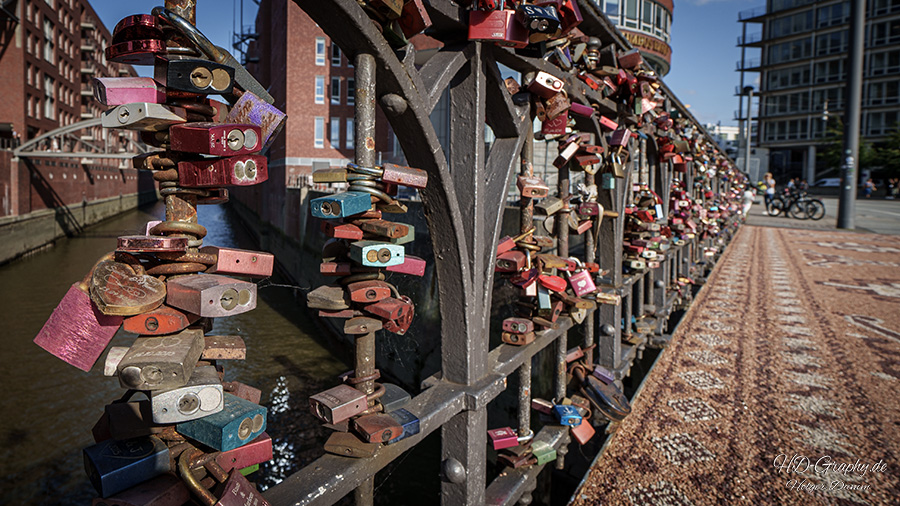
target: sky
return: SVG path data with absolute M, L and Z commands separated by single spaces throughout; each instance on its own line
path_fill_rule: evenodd
M 738 12 L 764 5 L 766 1 L 728 0 L 675 0 L 671 38 L 672 54 L 671 72 L 663 79 L 682 102 L 691 106 L 690 110 L 700 122 L 735 126 L 734 113 L 738 106 L 738 97 L 734 96 L 735 87 L 739 85 L 739 73 L 735 71 L 735 62 L 740 59 L 740 49 L 736 46 L 737 38 L 741 33 L 741 25 L 738 21 Z M 197 26 L 215 45 L 231 50 L 232 34 L 239 23 L 235 21 L 239 14 L 240 0 L 198 0 Z M 149 13 L 153 7 L 162 4 L 162 0 L 92 0 L 92 4 L 105 25 L 111 30 L 121 18 L 132 14 Z M 253 25 L 257 6 L 251 0 L 244 0 L 244 25 Z M 145 76 L 152 76 L 152 67 L 137 67 L 138 72 Z M 748 34 L 758 31 L 759 25 L 750 24 Z M 748 55 L 755 58 L 758 51 L 749 50 Z

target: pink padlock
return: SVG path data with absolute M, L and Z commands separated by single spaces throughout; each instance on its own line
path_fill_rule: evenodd
M 503 428 L 488 430 L 487 433 L 491 441 L 494 450 L 498 450 L 518 446 L 519 442 L 516 432 L 512 429 L 508 427 Z
M 425 260 L 414 256 L 406 255 L 402 264 L 386 267 L 386 271 L 412 275 L 420 277 L 424 275 L 426 264 Z
M 575 258 L 581 269 L 569 275 L 569 282 L 576 296 L 580 297 L 584 295 L 592 293 L 596 291 L 596 287 L 589 271 L 585 269 L 583 263 L 579 260 Z
M 92 82 L 94 96 L 96 100 L 105 106 L 111 107 L 135 102 L 154 103 L 166 103 L 166 90 L 151 77 L 125 77 L 119 78 L 111 77 L 109 78 L 94 78 Z
M 569 111 L 579 116 L 586 117 L 590 117 L 594 113 L 594 109 L 592 107 L 575 102 L 571 102 Z

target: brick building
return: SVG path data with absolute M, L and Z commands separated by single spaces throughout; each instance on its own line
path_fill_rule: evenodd
M 0 104 L 0 147 L 8 149 L 58 128 L 74 124 L 85 119 L 98 118 L 105 108 L 94 100 L 91 85 L 92 77 L 137 76 L 132 67 L 106 61 L 104 50 L 111 42 L 111 35 L 87 0 L 25 0 L 11 3 L 0 13 Z M 148 174 L 141 176 L 127 161 L 112 160 L 33 157 L 16 161 L 9 152 L 0 155 L 0 216 L 25 214 L 45 208 L 54 208 L 152 190 L 152 181 Z M 124 140 L 133 136 L 132 132 L 103 130 L 100 125 L 75 132 L 70 137 L 46 142 L 40 149 L 55 151 L 86 151 L 87 145 L 124 147 Z

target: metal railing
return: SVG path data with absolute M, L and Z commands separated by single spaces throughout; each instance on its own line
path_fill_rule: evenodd
M 758 32 L 742 36 L 737 36 L 737 46 L 746 45 L 762 42 L 763 36 L 762 32 Z
M 749 19 L 756 18 L 765 14 L 767 10 L 765 6 L 761 6 L 750 9 L 740 11 L 738 15 L 739 21 L 744 21 Z
M 487 484 L 487 408 L 506 388 L 510 375 L 518 378 L 516 420 L 520 436 L 531 429 L 532 360 L 547 355 L 554 364 L 551 390 L 558 399 L 566 395 L 566 353 L 574 320 L 563 315 L 552 328 L 537 332 L 535 341 L 523 347 L 502 344 L 489 349 L 495 247 L 499 238 L 506 193 L 515 175 L 533 172 L 532 116 L 528 107 L 513 104 L 496 64 L 500 63 L 527 77 L 541 70 L 565 79 L 569 97 L 592 103 L 605 114 L 617 117 L 617 104 L 542 59 L 523 56 L 502 47 L 474 42 L 459 44 L 467 27 L 467 11 L 449 0 L 432 0 L 425 5 L 434 23 L 429 35 L 447 44 L 426 62 L 417 66 L 414 46 L 394 51 L 355 0 L 295 1 L 356 64 L 357 101 L 356 114 L 357 138 L 374 137 L 374 104 L 378 100 L 410 164 L 429 173 L 428 187 L 422 193 L 439 282 L 441 353 L 441 370 L 423 382 L 423 390 L 404 407 L 419 417 L 419 434 L 381 448 L 373 458 L 355 459 L 327 454 L 264 493 L 273 505 L 332 504 L 353 492 L 358 505 L 372 505 L 375 474 L 436 431 L 441 430 L 441 501 L 443 505 L 528 504 L 543 466 L 537 465 L 508 470 Z M 651 340 L 664 338 L 663 328 L 679 297 L 671 288 L 681 278 L 695 275 L 705 253 L 725 239 L 701 238 L 671 248 L 660 268 L 623 275 L 623 230 L 633 182 L 646 183 L 668 202 L 668 190 L 675 175 L 671 164 L 657 162 L 642 142 L 636 157 L 650 160 L 647 180 L 631 169 L 612 191 L 602 191 L 598 202 L 619 217 L 603 220 L 597 235 L 587 231 L 585 260 L 609 267 L 609 274 L 597 280 L 602 291 L 621 296 L 621 304 L 602 304 L 586 316 L 584 339 L 587 361 L 608 367 L 620 383 Z M 630 47 L 592 3 L 578 1 L 584 18 L 581 30 L 615 41 L 619 49 Z M 449 88 L 451 156 L 446 155 L 428 115 Z M 568 427 L 547 425 L 536 431 L 535 440 L 552 445 L 558 453 L 557 467 L 561 469 L 570 439 Z M 635 335 L 630 324 L 632 317 L 643 318 L 649 314 L 655 326 L 651 332 Z M 558 254 L 569 255 L 568 226 L 561 218 L 557 236 Z M 685 107 L 669 93 L 665 108 L 674 115 L 693 119 Z M 532 225 L 531 199 L 521 199 L 521 230 Z M 569 192 L 568 168 L 557 173 L 559 197 Z M 604 134 L 595 117 L 582 129 L 598 136 Z M 489 150 L 484 149 L 485 123 L 497 137 Z M 372 164 L 371 154 L 359 147 L 356 163 Z M 690 163 L 683 180 L 692 181 L 697 169 Z M 631 345 L 621 342 L 630 333 Z

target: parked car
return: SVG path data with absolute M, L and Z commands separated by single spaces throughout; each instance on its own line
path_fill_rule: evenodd
M 817 181 L 812 185 L 815 187 L 840 187 L 840 178 L 824 178 Z

